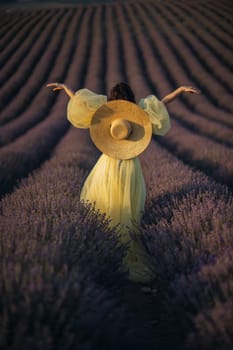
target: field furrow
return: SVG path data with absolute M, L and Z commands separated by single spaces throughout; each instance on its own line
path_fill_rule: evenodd
M 18 47 L 13 47 L 11 51 L 7 54 L 3 52 L 1 56 L 2 62 L 2 68 L 0 74 L 0 80 L 1 84 L 6 83 L 11 77 L 19 69 L 20 65 L 24 60 L 26 55 L 28 55 L 39 35 L 42 34 L 43 27 L 46 26 L 47 31 L 47 25 L 50 20 L 51 22 L 51 15 L 42 14 L 35 17 L 33 23 L 28 22 L 32 25 L 30 27 L 28 26 L 23 27 L 24 31 L 24 37 L 20 35 L 21 33 L 20 31 L 18 35 L 13 36 L 17 43 Z M 24 41 L 24 45 L 21 45 L 22 40 Z M 3 63 L 4 57 L 5 59 L 5 63 Z
M 226 146 L 216 143 L 208 138 L 197 134 L 181 126 L 180 123 L 173 121 L 171 130 L 165 138 L 159 138 L 159 141 L 177 156 L 189 164 L 194 166 L 203 171 L 214 178 L 219 182 L 227 184 L 232 188 L 232 174 L 233 170 L 231 161 L 232 157 L 232 150 Z M 135 38 L 132 33 L 136 33 L 136 28 L 132 29 L 133 23 L 127 15 L 126 5 L 118 15 L 121 27 L 124 34 L 124 38 L 126 45 L 122 56 L 131 64 L 127 67 L 128 79 L 133 87 L 134 85 L 137 97 L 150 91 L 151 87 L 150 77 L 147 76 L 145 67 L 143 64 L 143 53 L 135 50 L 140 50 Z M 230 141 L 231 130 L 228 130 L 228 136 Z M 158 41 L 158 50 L 161 46 L 162 42 Z M 186 107 L 186 112 L 189 116 L 190 113 Z M 180 108 L 175 107 L 180 113 Z M 173 114 L 171 108 L 171 118 Z
M 158 88 L 163 85 L 162 81 L 166 78 L 167 82 L 170 86 L 163 90 L 163 95 L 173 88 L 177 87 L 177 84 L 182 84 L 195 85 L 191 78 L 185 73 L 183 66 L 183 61 L 179 61 L 176 57 L 175 53 L 172 53 L 163 37 L 162 33 L 158 30 L 157 21 L 149 20 L 146 14 L 149 9 L 145 7 L 144 11 L 139 11 L 140 15 L 139 21 L 142 21 L 143 30 L 145 33 L 145 42 L 147 37 L 150 45 L 154 52 L 150 57 L 150 60 L 147 60 L 147 64 L 151 66 L 151 75 L 156 77 Z M 194 100 L 192 96 L 190 98 L 186 96 L 184 97 L 181 96 L 180 100 L 175 102 L 179 105 L 180 109 L 184 107 L 179 102 L 183 100 L 185 101 L 185 105 L 193 111 L 195 110 L 206 118 L 215 121 L 226 124 L 226 126 L 233 126 L 232 121 L 231 114 L 224 111 L 218 108 L 206 98 L 205 94 L 202 93 L 199 97 L 198 101 L 192 102 Z M 153 75 L 153 64 L 152 59 L 156 60 L 158 57 L 158 64 L 155 65 L 154 69 L 158 69 Z M 160 79 L 158 79 L 156 74 L 159 74 Z M 175 36 L 171 35 L 171 40 Z M 160 73 L 161 68 L 164 70 Z M 140 6 L 138 10 L 142 10 Z M 174 62 L 171 66 L 170 62 Z M 183 115 L 187 114 L 187 110 Z
M 47 117 L 52 106 L 55 101 L 55 95 L 48 94 L 45 86 L 46 82 L 59 80 L 63 75 L 64 69 L 66 74 L 66 67 L 70 65 L 70 61 L 74 53 L 73 47 L 75 47 L 75 34 L 80 30 L 81 20 L 81 14 L 77 12 L 73 19 L 69 21 L 70 31 L 59 44 L 55 39 L 55 36 L 52 37 L 50 43 L 52 49 L 53 45 L 56 47 L 56 53 L 52 50 L 47 52 L 43 56 L 40 63 L 35 68 L 28 82 L 24 86 L 14 100 L 14 104 L 9 106 L 8 110 L 9 116 L 16 115 L 16 106 L 22 109 L 19 117 L 15 118 L 10 122 L 0 128 L 0 144 L 5 145 L 24 133 L 29 129 Z M 72 35 L 73 44 L 69 42 L 69 48 L 65 47 Z M 63 60 L 64 65 L 54 65 L 54 62 L 58 62 Z M 60 26 L 60 33 L 62 34 L 64 29 L 63 26 Z M 3 114 L 3 115 L 7 116 L 7 108 Z M 38 105 L 40 108 L 36 111 Z M 59 27 L 55 30 L 59 31 Z M 58 17 L 55 21 L 58 22 Z M 24 112 L 24 106 L 26 109 Z
M 233 131 L 228 127 L 212 121 L 206 119 L 205 116 L 199 115 L 199 113 L 195 113 L 187 108 L 186 103 L 184 104 L 180 103 L 178 110 L 177 107 L 173 111 L 173 117 L 177 118 L 184 126 L 202 135 L 205 135 L 214 140 L 227 145 L 228 146 L 232 146 L 233 135 Z M 145 72 L 148 76 L 151 80 L 152 91 L 155 90 L 153 82 L 157 82 L 158 88 L 156 88 L 160 90 L 159 83 L 160 85 L 160 80 L 164 80 L 164 76 L 162 74 L 160 78 L 159 72 L 161 65 L 160 61 L 156 61 L 156 52 L 155 48 L 151 45 L 149 40 L 147 37 L 145 27 L 142 21 L 141 27 L 137 27 L 138 21 L 135 20 L 139 14 L 139 12 L 142 17 L 142 12 L 139 7 L 138 12 L 132 13 L 130 20 L 134 27 L 134 31 L 137 32 L 137 40 L 141 49 L 140 55 L 144 60 Z M 195 101 L 198 103 L 196 98 L 193 104 L 195 107 Z M 147 60 L 147 57 L 150 57 L 150 60 Z M 163 86 L 163 81 L 161 81 L 161 82 Z M 199 101 L 199 95 L 198 98 Z
M 30 104 L 30 102 L 42 84 L 41 80 L 46 77 L 48 69 L 52 69 L 54 62 L 57 58 L 62 43 L 63 45 L 65 29 L 72 15 L 71 13 L 67 12 L 63 17 L 61 12 L 60 17 L 56 17 L 48 24 L 49 28 L 47 32 L 45 29 L 35 42 L 32 47 L 22 65 L 8 81 L 4 85 L 4 90 L 0 92 L 0 96 L 2 103 L 2 107 L 7 109 L 2 112 L 3 118 L 2 116 L 3 123 L 5 123 L 14 117 L 17 112 L 17 106 L 20 106 L 20 112 L 23 112 Z M 53 39 L 49 47 L 49 40 L 51 34 Z M 56 36 L 53 35 L 54 30 L 58 32 Z M 14 111 L 14 105 L 16 105 L 16 111 Z M 43 70 L 47 68 L 47 72 Z M 42 74 L 39 72 L 42 69 Z
M 171 75 L 175 80 L 177 82 L 181 80 L 182 75 L 191 82 L 201 90 L 206 101 L 211 104 L 218 108 L 218 115 L 221 108 L 221 111 L 232 112 L 229 103 L 230 95 L 228 92 L 212 74 L 205 70 L 203 66 L 198 57 L 194 56 L 192 50 L 174 33 L 170 30 L 169 25 L 165 25 L 166 22 L 162 17 L 158 16 L 158 12 L 155 8 L 153 13 L 157 16 L 157 20 L 159 24 L 163 28 L 163 34 L 165 37 L 165 49 L 168 56 L 167 61 L 167 65 L 169 66 L 168 58 L 170 57 L 172 60 L 177 62 L 176 64 L 181 69 L 177 70 L 173 68 L 175 67 L 170 67 Z M 185 31 L 187 29 L 185 27 L 181 30 Z M 165 57 L 165 51 L 161 54 Z M 221 101 L 220 96 L 224 97 Z M 228 99 L 228 103 L 224 101 Z
M 174 25 L 177 23 L 177 19 L 179 18 L 178 23 L 183 21 L 189 15 L 186 13 L 182 14 L 180 8 L 169 9 L 169 12 L 167 14 L 167 20 L 171 21 L 172 26 L 176 28 L 178 32 L 179 36 L 181 36 L 186 46 L 189 46 L 193 54 L 200 62 L 205 70 L 209 73 L 218 81 L 222 84 L 226 91 L 232 94 L 233 88 L 232 83 L 232 79 L 233 75 L 232 72 L 233 50 L 227 50 L 226 46 L 220 41 L 216 40 L 214 33 L 210 34 L 200 26 L 197 27 L 195 20 L 191 18 L 187 24 L 186 22 L 186 30 L 179 31 L 179 25 Z M 221 98 L 225 98 L 222 95 Z M 179 17 L 180 13 L 182 15 Z
M 38 14 L 33 15 L 32 13 L 22 14 L 16 12 L 13 14 L 9 15 L 9 17 L 7 16 L 9 20 L 9 24 L 4 24 L 4 22 L 1 22 L 1 28 L 0 47 L 2 52 L 8 51 L 9 50 L 11 55 L 12 53 L 12 49 L 16 44 L 15 48 L 19 45 L 17 36 L 16 34 L 22 35 L 22 33 L 25 35 L 24 29 L 26 29 L 31 26 L 31 25 L 35 20 L 35 16 L 37 19 L 38 15 Z M 4 56 L 2 57 L 1 55 L 1 63 L 3 62 Z

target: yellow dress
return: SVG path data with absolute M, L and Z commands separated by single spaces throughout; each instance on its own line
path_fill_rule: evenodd
M 118 160 L 102 154 L 88 176 L 82 188 L 80 199 L 86 202 L 94 204 L 95 208 L 106 215 L 110 220 L 110 225 L 118 228 L 122 243 L 129 243 L 128 253 L 124 262 L 129 272 L 130 279 L 136 282 L 146 283 L 153 279 L 154 272 L 150 264 L 149 258 L 139 241 L 130 239 L 129 230 L 138 233 L 141 219 L 144 209 L 146 197 L 146 191 L 144 179 L 139 159 L 138 157 L 127 160 Z M 80 89 L 70 100 L 67 107 L 67 118 L 75 127 L 82 128 L 89 128 L 92 116 L 97 109 L 103 104 L 107 102 L 107 96 L 96 94 L 87 89 Z M 144 99 L 140 100 L 138 105 L 147 112 L 152 124 L 152 130 L 154 134 L 163 135 L 170 129 L 170 119 L 165 105 L 152 94 Z

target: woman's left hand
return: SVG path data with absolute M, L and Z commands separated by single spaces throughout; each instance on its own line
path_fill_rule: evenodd
M 181 89 L 182 87 L 182 92 L 186 92 L 191 93 L 200 94 L 201 93 L 198 89 L 188 86 L 182 86 Z
M 56 83 L 58 82 L 54 83 L 50 83 L 45 86 L 49 87 L 53 87 L 53 91 L 60 90 L 64 89 L 65 88 L 64 84 L 60 83 Z

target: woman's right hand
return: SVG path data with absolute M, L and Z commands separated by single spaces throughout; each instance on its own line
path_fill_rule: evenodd
M 45 86 L 49 87 L 53 87 L 53 91 L 60 90 L 64 90 L 67 95 L 71 98 L 73 97 L 75 93 L 69 88 L 64 84 L 60 83 L 56 83 L 58 82 L 54 83 L 50 83 Z
M 65 89 L 65 85 L 61 83 L 57 83 L 58 82 L 54 83 L 50 83 L 45 86 L 49 87 L 53 87 L 53 91 L 60 90 L 61 90 Z

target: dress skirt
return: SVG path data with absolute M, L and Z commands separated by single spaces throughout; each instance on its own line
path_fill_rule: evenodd
M 102 213 L 106 214 L 106 217 L 110 219 L 110 227 L 117 226 L 120 234 L 120 239 L 122 243 L 129 243 L 128 253 L 124 262 L 129 271 L 132 280 L 142 282 L 146 282 L 152 278 L 151 270 L 148 257 L 139 240 L 130 238 L 129 232 L 139 233 L 139 227 L 145 204 L 146 196 L 146 192 L 145 183 L 140 162 L 138 157 L 127 160 L 120 160 L 112 158 L 104 154 L 102 154 L 87 178 L 82 189 L 80 199 L 86 202 L 94 204 L 96 210 L 98 210 Z

